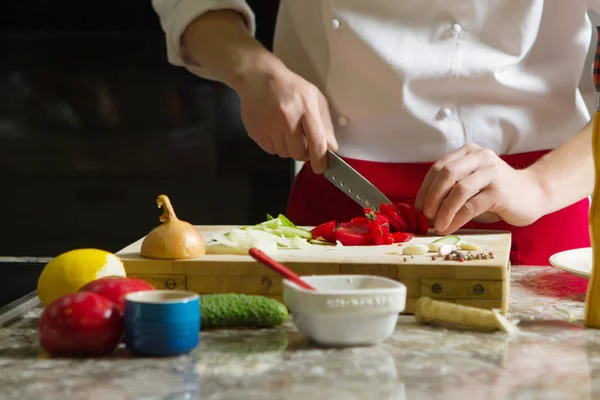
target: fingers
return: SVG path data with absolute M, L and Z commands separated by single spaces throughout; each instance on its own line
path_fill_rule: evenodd
M 283 158 L 289 158 L 290 156 L 287 145 L 285 137 L 288 135 L 281 133 L 277 134 L 275 134 L 270 137 L 272 143 L 275 150 L 276 154 Z
M 326 98 L 321 94 L 319 97 L 319 108 L 321 119 L 325 128 L 326 140 L 328 149 L 335 152 L 338 150 L 338 144 L 336 138 L 328 103 Z
M 495 199 L 495 195 L 491 189 L 485 189 L 467 201 L 463 205 L 457 213 L 452 221 L 445 230 L 438 232 L 442 235 L 447 235 L 452 233 L 471 220 L 479 215 L 483 214 L 494 206 Z
M 455 185 L 477 170 L 485 167 L 490 164 L 491 160 L 486 157 L 485 152 L 481 151 L 472 151 L 461 157 L 445 164 L 433 178 L 428 191 L 424 199 L 423 212 L 428 218 L 433 218 L 438 216 L 438 211 L 442 203 Z
M 317 102 L 307 102 L 305 105 L 305 112 L 302 119 L 302 126 L 304 130 L 306 140 L 308 149 L 309 157 L 313 171 L 317 174 L 321 174 L 325 171 L 326 165 L 326 153 L 328 144 L 326 136 L 326 129 L 321 117 Z
M 472 198 L 488 186 L 493 181 L 494 173 L 491 167 L 486 169 L 481 169 L 461 180 L 450 190 L 448 195 L 443 201 L 436 215 L 434 227 L 437 231 L 444 231 L 448 229 L 451 224 L 457 223 L 455 220 L 457 215 L 464 205 Z M 465 216 L 463 211 L 463 217 Z
M 315 87 L 304 85 L 296 85 L 291 88 L 292 92 L 281 98 L 275 98 L 278 115 L 277 117 L 261 118 L 254 125 L 249 112 L 250 126 L 260 127 L 266 131 L 252 130 L 251 136 L 263 149 L 271 154 L 276 154 L 283 158 L 290 157 L 299 161 L 310 161 L 314 172 L 319 174 L 324 172 L 326 167 L 326 153 L 328 148 L 336 152 L 338 147 L 331 118 L 326 99 Z
M 307 159 L 308 153 L 307 145 L 303 130 L 302 125 L 298 123 L 295 129 L 290 131 L 283 135 L 290 157 L 298 161 L 303 161 Z
M 447 164 L 455 160 L 459 159 L 467 154 L 480 148 L 479 146 L 470 143 L 449 154 L 435 163 L 433 165 L 428 171 L 420 188 L 415 201 L 415 207 L 423 212 L 425 208 L 425 201 L 431 185 L 436 176 L 443 168 Z M 424 212 L 425 216 L 431 219 L 434 215 L 430 216 Z
M 258 144 L 264 151 L 271 155 L 275 155 L 276 153 L 275 147 L 270 137 L 269 136 L 266 140 L 258 141 L 257 139 L 253 138 L 254 142 Z

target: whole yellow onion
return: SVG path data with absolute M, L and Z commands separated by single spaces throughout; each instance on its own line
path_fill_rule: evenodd
M 184 259 L 200 257 L 206 253 L 205 243 L 200 233 L 189 223 L 178 219 L 176 215 L 169 199 L 166 195 L 161 194 L 157 198 L 157 202 L 158 208 L 163 208 L 163 213 L 160 218 L 162 224 L 153 229 L 143 240 L 140 253 L 142 257 L 157 259 Z

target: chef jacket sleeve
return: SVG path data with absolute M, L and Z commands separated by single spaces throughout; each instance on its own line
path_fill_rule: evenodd
M 249 33 L 254 36 L 256 28 L 255 21 L 255 15 L 245 0 L 152 0 L 152 5 L 159 18 L 161 26 L 165 34 L 167 55 L 169 63 L 178 66 L 183 66 L 191 72 L 199 76 L 207 79 L 216 80 L 209 70 L 201 65 L 194 63 L 188 58 L 180 40 L 182 35 L 186 28 L 192 21 L 206 12 L 218 10 L 231 10 L 239 12 L 244 20 Z

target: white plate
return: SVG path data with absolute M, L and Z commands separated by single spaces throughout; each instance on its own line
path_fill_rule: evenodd
M 582 248 L 564 251 L 555 254 L 550 257 L 549 261 L 551 265 L 578 276 L 586 278 L 590 277 L 592 269 L 592 247 Z

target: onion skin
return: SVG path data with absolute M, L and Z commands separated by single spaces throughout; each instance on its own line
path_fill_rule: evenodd
M 174 210 L 167 196 L 160 194 L 157 199 L 158 208 L 163 208 L 163 213 L 160 218 L 162 224 L 153 229 L 143 240 L 140 253 L 142 257 L 157 259 L 183 259 L 196 258 L 206 254 L 206 249 L 204 239 L 196 229 L 188 222 L 179 220 L 175 214 Z

